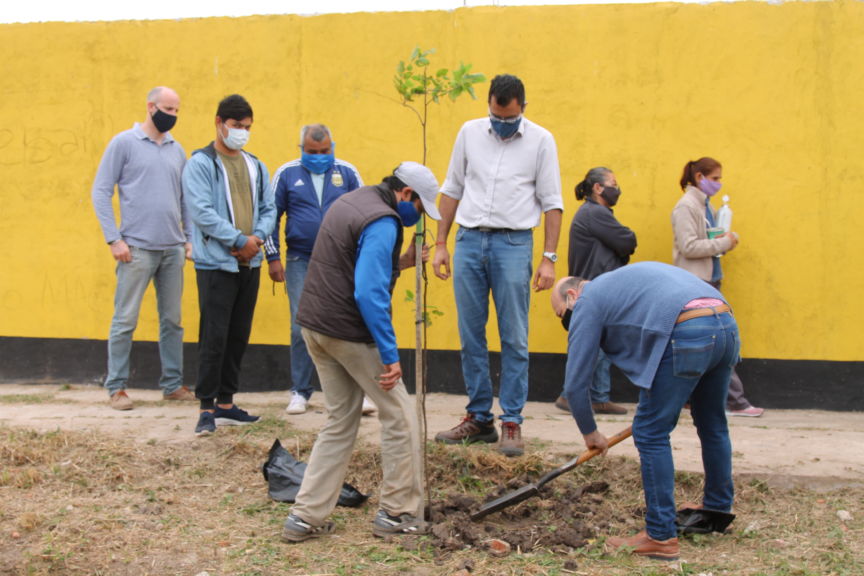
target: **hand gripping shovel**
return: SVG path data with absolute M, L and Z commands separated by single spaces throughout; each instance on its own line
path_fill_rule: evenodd
M 476 521 L 490 514 L 497 512 L 526 500 L 538 494 L 541 488 L 547 483 L 561 475 L 572 470 L 602 452 L 597 449 L 592 449 L 584 452 L 577 458 L 571 460 L 562 466 L 547 473 L 535 483 L 529 484 L 483 505 L 469 517 L 472 521 Z M 629 425 L 626 429 L 608 438 L 608 447 L 610 448 L 631 436 L 633 428 Z

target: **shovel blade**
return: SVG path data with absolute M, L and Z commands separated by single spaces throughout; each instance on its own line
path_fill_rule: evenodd
M 476 512 L 472 513 L 470 517 L 472 521 L 476 521 L 486 516 L 526 500 L 539 493 L 539 489 L 537 484 L 529 484 L 489 502 L 481 506 Z

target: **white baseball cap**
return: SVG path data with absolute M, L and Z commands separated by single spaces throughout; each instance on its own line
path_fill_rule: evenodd
M 431 218 L 435 220 L 440 220 L 441 216 L 436 205 L 436 199 L 439 189 L 439 185 L 437 180 L 432 171 L 422 164 L 410 161 L 406 161 L 401 163 L 394 172 L 395 176 L 418 194 L 421 200 L 425 212 Z

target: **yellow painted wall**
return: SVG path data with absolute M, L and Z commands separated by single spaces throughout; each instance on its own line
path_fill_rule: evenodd
M 514 72 L 527 83 L 528 117 L 551 130 L 558 141 L 567 212 L 558 253 L 567 254 L 566 230 L 577 206 L 571 190 L 588 168 L 601 164 L 614 168 L 624 193 L 616 215 L 638 233 L 637 260 L 671 261 L 670 213 L 681 192 L 676 184 L 685 161 L 712 154 L 724 163 L 724 193 L 731 195 L 741 246 L 724 259 L 726 293 L 736 310 L 743 332 L 745 356 L 784 359 L 864 360 L 859 334 L 862 324 L 864 200 L 864 65 L 864 3 L 842 1 L 811 3 L 662 4 L 521 8 L 475 8 L 444 12 L 224 18 L 173 21 L 0 25 L 0 92 L 0 225 L 6 245 L 0 276 L 0 336 L 106 339 L 112 312 L 113 263 L 92 210 L 89 188 L 104 147 L 115 133 L 143 119 L 145 94 L 153 85 L 168 84 L 182 95 L 181 114 L 174 135 L 190 152 L 212 140 L 215 105 L 226 93 L 242 92 L 254 106 L 256 120 L 249 146 L 272 170 L 296 156 L 299 126 L 324 121 L 333 129 L 338 155 L 357 165 L 366 181 L 374 184 L 401 160 L 420 160 L 419 124 L 396 100 L 391 80 L 395 64 L 417 45 L 437 48 L 432 64 L 450 67 L 462 59 L 487 75 Z M 429 166 L 443 182 L 453 140 L 463 121 L 486 114 L 484 83 L 479 100 L 462 99 L 431 110 Z M 285 294 L 264 276 L 252 338 L 255 343 L 288 344 L 288 309 Z M 429 330 L 430 348 L 458 349 L 452 286 L 431 276 L 429 302 L 446 312 Z M 563 352 L 565 338 L 543 292 L 532 299 L 530 348 L 537 352 Z M 396 290 L 395 307 L 400 346 L 413 346 L 413 316 L 401 299 L 414 280 L 409 274 Z M 183 304 L 187 341 L 197 340 L 197 298 L 191 265 Z M 136 338 L 155 341 L 158 331 L 152 291 L 147 297 Z M 492 321 L 489 342 L 497 343 L 497 329 Z

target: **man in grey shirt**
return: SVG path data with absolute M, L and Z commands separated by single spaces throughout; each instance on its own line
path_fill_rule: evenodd
M 186 160 L 185 151 L 169 132 L 176 122 L 180 101 L 176 92 L 166 87 L 157 87 L 148 92 L 146 120 L 114 136 L 103 154 L 92 189 L 92 198 L 97 217 L 116 264 L 115 308 L 108 341 L 108 372 L 104 384 L 109 393 L 111 408 L 129 411 L 134 406 L 126 391 L 129 374 L 129 356 L 143 296 L 151 280 L 155 286 L 160 326 L 159 347 L 162 371 L 159 383 L 165 398 L 171 400 L 194 400 L 194 394 L 182 384 L 182 358 L 183 330 L 181 324 L 181 305 L 184 258 L 190 258 L 189 228 L 184 212 L 181 190 L 181 174 Z M 121 222 L 118 230 L 112 203 L 115 186 L 119 193 Z

